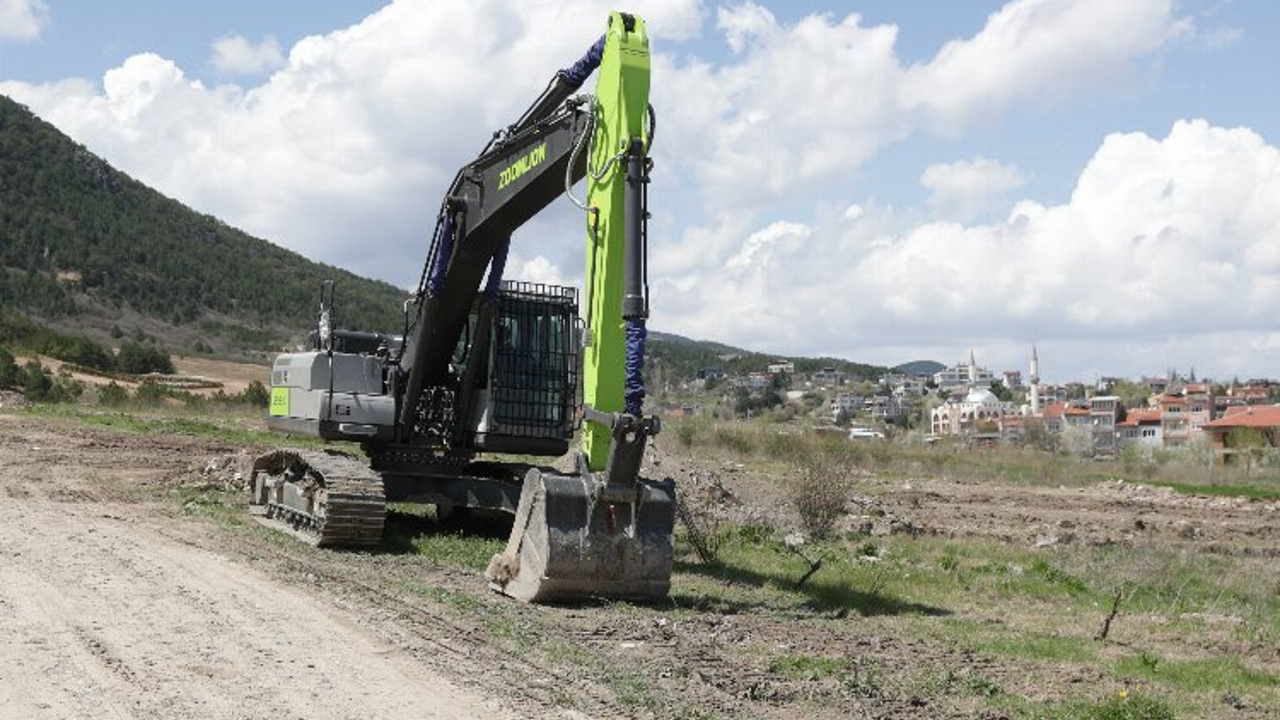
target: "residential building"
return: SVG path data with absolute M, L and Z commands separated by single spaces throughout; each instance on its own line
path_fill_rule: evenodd
M 833 421 L 837 421 L 842 417 L 851 417 L 864 408 L 865 398 L 855 393 L 839 393 L 830 400 L 829 404 Z
M 733 377 L 733 383 L 736 388 L 743 389 L 753 392 L 762 392 L 770 386 L 772 379 L 770 373 L 766 372 L 752 372 L 746 375 L 738 376 Z
M 1230 408 L 1224 417 L 1209 422 L 1203 428 L 1218 456 L 1225 462 L 1233 462 L 1241 453 L 1250 451 L 1253 442 L 1272 448 L 1280 447 L 1280 405 L 1250 405 Z
M 877 394 L 864 400 L 864 411 L 869 418 L 882 421 L 890 421 L 907 415 L 910 411 L 912 403 L 907 399 L 884 394 Z
M 937 386 L 944 389 L 949 389 L 961 386 L 978 387 L 988 388 L 995 380 L 995 376 L 992 371 L 978 367 L 972 351 L 968 363 L 959 363 L 955 366 L 947 368 L 934 374 L 933 379 Z
M 811 375 L 811 382 L 817 386 L 835 386 L 843 384 L 845 379 L 845 373 L 833 367 L 825 367 Z
M 1093 432 L 1093 447 L 1095 455 L 1114 455 L 1118 448 L 1116 425 L 1124 416 L 1124 408 L 1118 396 L 1096 396 L 1091 398 L 1089 408 L 1090 422 Z
M 1183 397 L 1186 402 L 1187 422 L 1193 436 L 1215 417 L 1214 413 L 1215 405 L 1211 387 L 1206 383 L 1188 383 L 1183 388 Z
M 1160 410 L 1156 408 L 1126 410 L 1125 418 L 1118 423 L 1119 439 L 1122 446 L 1134 445 L 1146 448 L 1157 449 L 1163 447 L 1162 419 Z
M 1184 446 L 1190 441 L 1191 436 L 1187 410 L 1187 402 L 1182 396 L 1166 393 L 1156 396 L 1153 400 L 1153 404 L 1161 411 L 1163 443 L 1167 447 L 1179 447 Z
M 767 372 L 770 374 L 794 374 L 794 363 L 788 360 L 778 360 L 767 365 Z

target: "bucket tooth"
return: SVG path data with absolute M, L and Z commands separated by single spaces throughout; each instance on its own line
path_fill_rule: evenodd
M 494 556 L 485 574 L 494 590 L 525 602 L 552 602 L 596 598 L 635 600 L 658 600 L 669 592 L 673 557 L 674 481 L 638 480 L 624 493 L 608 488 L 588 475 L 559 475 L 532 469 L 525 478 L 513 529 L 505 551 Z

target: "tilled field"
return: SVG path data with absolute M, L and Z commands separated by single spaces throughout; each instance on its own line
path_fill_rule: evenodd
M 521 605 L 487 592 L 479 574 L 391 544 L 376 553 L 343 553 L 306 547 L 240 518 L 241 495 L 227 489 L 254 450 L 195 435 L 133 434 L 38 416 L 0 414 L 0 643 L 0 718 L 696 717 L 829 718 L 1014 717 L 1011 704 L 992 701 L 994 694 L 1034 702 L 1123 691 L 1126 685 L 1090 662 L 1037 662 L 964 648 L 934 630 L 959 616 L 976 624 L 1035 623 L 1016 608 L 945 607 L 908 601 L 867 603 L 866 609 L 774 603 L 734 587 L 769 585 L 744 576 L 720 577 L 702 570 L 691 558 L 679 564 L 671 603 L 651 608 L 614 604 L 544 607 Z M 979 539 L 1022 547 L 1154 543 L 1198 553 L 1249 558 L 1258 572 L 1274 574 L 1280 543 L 1280 506 L 1275 502 L 1190 497 L 1115 482 L 1086 488 L 1001 487 L 934 480 L 864 484 L 846 521 L 876 533 Z M 752 517 L 771 513 L 767 481 L 727 474 L 715 483 L 715 502 Z M 1233 653 L 1264 669 L 1280 669 L 1280 652 L 1225 633 L 1216 652 Z M 716 471 L 666 455 L 660 462 L 693 496 Z M 1241 702 L 1216 717 L 1265 718 L 1275 709 Z M 839 658 L 839 673 L 795 660 Z

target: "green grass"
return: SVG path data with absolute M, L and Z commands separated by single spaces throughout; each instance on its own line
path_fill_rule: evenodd
M 1192 660 L 1179 660 L 1163 659 L 1148 653 L 1124 656 L 1116 661 L 1113 671 L 1120 678 L 1141 678 L 1155 683 L 1193 692 L 1202 691 L 1230 691 L 1237 692 L 1280 688 L 1280 674 L 1258 670 L 1248 666 L 1236 657 L 1222 657 Z
M 318 439 L 297 437 L 286 437 L 271 433 L 265 428 L 265 421 L 259 413 L 236 409 L 221 411 L 208 410 L 201 414 L 203 419 L 191 419 L 183 410 L 166 408 L 119 410 L 64 404 L 54 405 L 34 405 L 22 412 L 47 418 L 99 427 L 130 434 L 168 433 L 202 437 L 224 442 L 262 447 L 288 443 L 293 446 L 318 447 L 326 444 Z M 350 443 L 339 443 L 343 446 L 359 447 Z
M 1273 482 L 1270 486 L 1256 485 L 1216 484 L 1203 484 L 1170 482 L 1160 484 L 1171 488 L 1181 494 L 1247 498 L 1261 500 L 1275 500 L 1280 499 L 1280 487 L 1276 487 Z
M 1173 706 L 1162 700 L 1138 692 L 1122 691 L 1100 700 L 1074 700 L 1063 702 L 1036 704 L 1015 701 L 1007 703 L 1019 717 L 1029 720 L 1177 720 L 1178 716 Z
M 770 662 L 769 671 L 781 675 L 798 680 L 819 680 L 844 674 L 850 670 L 852 664 L 848 657 L 829 657 L 787 654 L 778 657 Z

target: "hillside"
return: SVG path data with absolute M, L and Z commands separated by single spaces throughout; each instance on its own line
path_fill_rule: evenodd
M 927 360 L 917 360 L 896 366 L 893 370 L 906 374 L 915 376 L 928 375 L 933 375 L 945 369 L 946 365 L 937 361 Z
M 389 331 L 398 329 L 403 290 L 318 263 L 240 231 L 211 216 L 197 212 L 118 171 L 9 98 L 0 95 L 0 308 L 26 314 L 56 326 L 100 336 L 114 327 L 128 334 L 142 328 L 178 347 L 200 339 L 223 350 L 256 346 L 261 350 L 302 334 L 312 324 L 321 280 L 332 279 L 337 283 L 343 325 Z
M 693 378 L 700 370 L 717 370 L 733 375 L 762 370 L 770 363 L 779 360 L 790 360 L 798 374 L 810 374 L 825 368 L 834 368 L 853 378 L 874 379 L 887 372 L 888 368 L 835 358 L 812 358 L 772 355 L 750 351 L 716 342 L 694 340 L 674 334 L 650 331 L 647 354 L 658 362 L 670 378 Z

